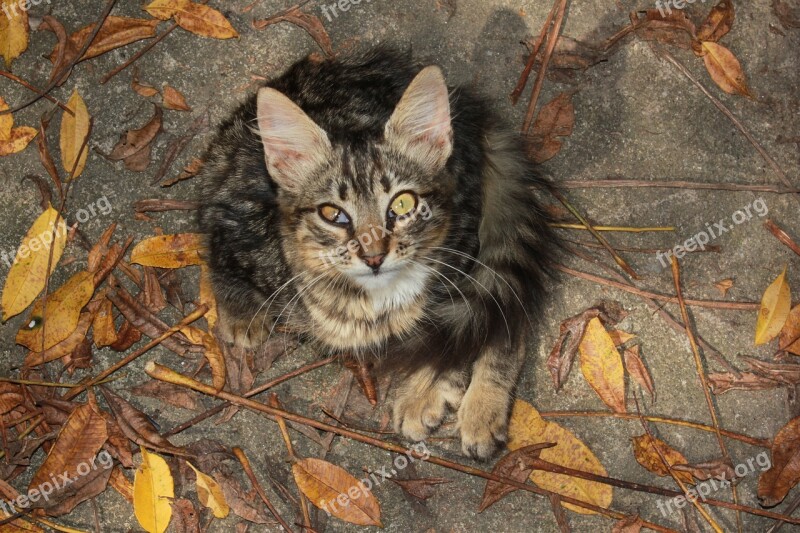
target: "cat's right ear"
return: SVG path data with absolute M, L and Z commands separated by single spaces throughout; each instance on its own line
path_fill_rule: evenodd
M 303 110 L 287 97 L 273 88 L 266 87 L 260 89 L 257 96 L 257 116 L 258 130 L 262 141 L 267 167 L 270 175 L 280 187 L 295 192 L 301 188 L 309 174 L 328 160 L 331 154 L 331 145 L 327 135 Z

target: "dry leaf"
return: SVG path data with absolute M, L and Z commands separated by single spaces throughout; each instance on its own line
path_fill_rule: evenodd
M 208 331 L 213 333 L 218 319 L 218 315 L 216 301 L 211 283 L 210 274 L 210 269 L 205 263 L 201 263 L 201 272 L 199 294 L 200 303 L 208 306 L 208 311 L 205 316 L 208 324 Z
M 655 391 L 653 379 L 643 362 L 640 355 L 640 347 L 637 345 L 625 349 L 623 355 L 625 367 L 630 376 L 645 390 L 651 395 L 651 399 L 655 402 Z
M 211 510 L 216 518 L 224 518 L 230 513 L 230 508 L 225 499 L 223 491 L 216 481 L 211 477 L 198 470 L 192 463 L 187 461 L 186 464 L 195 472 L 196 478 L 196 489 L 200 503 Z
M 92 326 L 94 343 L 99 348 L 112 345 L 118 338 L 115 330 L 112 303 L 112 302 L 105 297 L 97 313 L 94 318 Z
M 59 261 L 66 243 L 67 233 L 65 223 L 56 210 L 50 206 L 33 224 L 24 238 L 7 276 L 2 294 L 3 322 L 18 314 L 30 305 L 44 288 L 47 276 L 52 273 Z M 49 272 L 47 270 L 50 254 L 51 242 L 52 244 L 52 259 Z M 58 225 L 55 224 L 58 217 Z
M 582 340 L 579 346 L 581 369 L 587 381 L 603 401 L 616 412 L 622 413 L 626 412 L 625 401 L 625 387 L 623 362 L 613 340 L 608 333 L 598 318 L 593 318 L 588 323 Z
M 146 84 L 140 82 L 138 76 L 138 69 L 134 66 L 134 71 L 132 76 L 131 85 L 133 90 L 138 94 L 145 97 L 150 97 L 160 93 L 155 87 L 150 85 Z
M 790 312 L 784 325 L 779 334 L 779 349 L 787 351 L 795 355 L 800 355 L 800 305 L 796 305 Z
M 735 19 L 735 10 L 732 0 L 721 0 L 718 4 L 713 7 L 706 19 L 697 30 L 697 39 L 700 41 L 706 41 L 717 42 L 730 31 Z
M 125 475 L 120 467 L 114 466 L 109 482 L 110 485 L 131 504 L 133 504 L 133 484 Z
M 723 91 L 730 94 L 737 94 L 748 97 L 752 97 L 746 81 L 746 77 L 738 60 L 730 50 L 720 44 L 713 42 L 701 42 L 701 48 L 705 65 L 712 78 Z
M 88 146 L 83 145 L 89 133 L 90 123 L 90 116 L 84 101 L 75 88 L 66 106 L 75 114 L 73 115 L 63 112 L 60 133 L 60 144 L 62 165 L 67 175 L 73 179 L 80 176 L 85 166 L 88 154 Z
M 185 8 L 190 2 L 190 0 L 155 0 L 143 8 L 145 10 L 154 17 L 160 20 L 167 20 L 171 18 L 181 9 Z
M 90 59 L 140 40 L 154 37 L 156 33 L 157 20 L 112 16 L 106 18 L 101 28 L 80 61 Z M 69 36 L 65 44 L 65 57 L 62 61 L 68 64 L 74 60 L 95 28 L 95 23 L 86 26 Z M 48 57 L 54 66 L 58 59 L 59 50 L 57 45 Z
M 791 304 L 790 288 L 786 279 L 786 267 L 783 271 L 769 286 L 764 293 L 761 302 L 761 306 L 756 327 L 755 344 L 759 345 L 767 343 L 779 334 L 789 315 Z
M 201 235 L 188 233 L 183 234 L 161 235 L 146 239 L 137 244 L 131 252 L 130 262 L 143 265 L 164 268 L 179 268 L 190 265 L 198 265 L 202 263 L 199 253 L 203 248 L 203 240 Z
M 91 299 L 94 292 L 93 273 L 82 271 L 75 274 L 57 290 L 47 297 L 47 304 L 43 314 L 41 298 L 33 307 L 27 324 L 19 330 L 15 340 L 19 344 L 24 346 L 33 351 L 45 350 L 50 348 L 69 337 L 77 328 L 82 309 Z
M 526 446 L 543 443 L 557 443 L 556 446 L 541 450 L 540 459 L 553 463 L 607 477 L 607 471 L 590 449 L 571 432 L 555 423 L 544 420 L 533 406 L 521 400 L 517 400 L 514 405 L 509 425 L 509 440 L 507 445 L 510 450 L 515 450 Z M 543 471 L 534 471 L 530 476 L 531 481 L 541 488 L 566 496 L 578 499 L 606 508 L 610 506 L 612 499 L 612 487 L 596 482 Z M 564 507 L 582 514 L 594 514 L 593 511 L 563 503 Z
M 305 30 L 315 41 L 323 51 L 327 57 L 331 58 L 335 55 L 330 37 L 320 19 L 315 15 L 310 14 L 304 11 L 300 7 L 295 7 L 287 13 L 280 16 L 262 20 L 255 20 L 252 25 L 257 29 L 263 29 L 269 25 L 281 22 L 288 22 L 298 26 Z
M 142 384 L 131 389 L 132 394 L 151 397 L 167 403 L 176 407 L 188 410 L 195 411 L 199 409 L 199 394 L 192 390 L 165 382 L 154 380 L 149 380 Z
M 239 36 L 238 32 L 234 29 L 222 13 L 206 5 L 192 2 L 180 5 L 173 16 L 175 21 L 180 27 L 197 35 L 219 39 L 226 39 L 235 38 Z
M 93 320 L 94 315 L 99 306 L 100 300 L 90 302 L 86 307 L 86 310 L 80 316 L 77 327 L 69 337 L 61 342 L 43 352 L 39 351 L 32 351 L 25 357 L 24 364 L 25 368 L 31 368 L 66 356 L 73 353 L 84 341 Z
M 720 292 L 723 298 L 726 296 L 728 291 L 732 288 L 734 284 L 734 279 L 728 278 L 717 282 L 713 284 Z
M 673 470 L 690 473 L 695 478 L 704 481 L 714 478 L 718 480 L 734 481 L 737 477 L 735 470 L 730 459 L 721 458 L 716 460 L 704 463 L 696 464 L 673 465 Z
M 301 492 L 317 507 L 347 522 L 358 525 L 369 525 L 383 527 L 380 520 L 381 513 L 379 504 L 375 496 L 354 477 L 342 468 L 323 460 L 314 458 L 307 458 L 297 461 L 292 467 L 294 478 Z M 342 496 L 347 497 L 347 505 L 342 505 L 337 499 Z
M 185 498 L 179 498 L 173 502 L 173 508 L 174 514 L 172 522 L 174 533 L 202 533 L 200 522 L 200 517 L 191 501 Z
M 562 142 L 559 138 L 571 135 L 574 127 L 574 106 L 572 102 L 572 95 L 568 93 L 562 93 L 542 107 L 527 137 L 529 156 L 537 163 L 545 162 L 555 156 L 561 150 Z
M 670 475 L 668 466 L 683 465 L 688 462 L 682 454 L 657 438 L 645 434 L 632 439 L 634 451 L 634 455 L 638 463 L 651 472 L 659 476 L 668 476 Z M 674 472 L 676 477 L 685 483 L 694 483 L 691 473 L 683 471 Z
M 29 24 L 27 10 L 22 8 L 19 0 L 0 0 L 0 6 L 4 12 L 0 19 L 0 56 L 4 56 L 6 68 L 10 69 L 12 61 L 18 57 L 27 49 L 29 41 Z
M 171 501 L 174 496 L 174 482 L 166 461 L 158 455 L 151 453 L 141 447 L 142 462 L 136 472 L 134 480 L 134 513 L 140 525 L 149 533 L 162 533 L 166 530 L 172 515 Z
M 710 373 L 707 377 L 709 385 L 714 394 L 719 395 L 732 390 L 766 390 L 776 388 L 783 385 L 779 382 L 752 372 L 742 372 L 738 375 L 731 373 Z
M 639 533 L 644 525 L 643 521 L 639 515 L 635 515 L 633 516 L 629 516 L 616 522 L 612 528 L 612 533 Z
M 163 104 L 166 109 L 185 111 L 190 111 L 191 107 L 186 102 L 184 95 L 169 85 L 165 85 L 163 91 Z
M 535 459 L 539 459 L 542 449 L 553 447 L 554 443 L 542 443 L 526 446 L 512 451 L 499 459 L 492 470 L 493 474 L 511 479 L 524 483 L 534 469 Z M 517 490 L 514 486 L 488 480 L 484 490 L 478 512 L 482 512 L 508 494 Z
M 150 164 L 150 151 L 152 143 L 162 129 L 162 112 L 160 106 L 154 106 L 154 115 L 142 128 L 134 130 L 128 130 L 122 133 L 119 140 L 110 153 L 106 157 L 113 161 L 124 160 L 127 168 L 136 171 L 142 171 Z
M 14 122 L 13 113 L 0 114 L 0 142 L 4 142 L 10 140 L 11 132 Z M 9 109 L 9 107 L 3 98 L 0 96 L 0 111 L 5 111 Z
M 781 503 L 788 493 L 800 480 L 800 417 L 796 417 L 784 426 L 776 435 L 773 441 L 771 452 L 771 467 L 760 476 L 758 486 L 758 497 L 761 504 L 766 507 L 772 507 Z
M 202 341 L 205 351 L 204 355 L 209 364 L 212 374 L 212 381 L 213 385 L 217 391 L 221 391 L 224 387 L 226 382 L 226 366 L 222 351 L 214 338 L 211 334 L 205 333 L 203 336 Z
M 776 16 L 780 21 L 782 26 L 787 30 L 791 28 L 800 28 L 800 5 L 799 7 L 795 1 L 793 6 L 791 2 L 780 0 L 773 0 L 772 4 L 773 10 Z
M 32 139 L 36 137 L 38 130 L 34 128 L 26 126 L 20 126 L 22 127 L 12 128 L 9 139 L 5 141 L 0 141 L 0 156 L 8 156 L 19 152 L 25 149 Z

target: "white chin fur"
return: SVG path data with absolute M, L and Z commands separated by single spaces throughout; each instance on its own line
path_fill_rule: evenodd
M 428 273 L 424 269 L 414 265 L 408 265 L 403 267 L 395 267 L 385 272 L 381 271 L 376 277 L 369 269 L 351 276 L 351 279 L 361 286 L 370 297 L 376 311 L 380 312 L 392 308 L 402 307 L 407 304 L 412 302 L 417 298 L 424 288 Z

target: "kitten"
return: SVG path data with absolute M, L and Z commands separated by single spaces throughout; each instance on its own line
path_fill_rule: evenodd
M 342 60 L 301 60 L 242 105 L 222 126 L 209 148 L 201 175 L 203 190 L 199 221 L 207 240 L 212 283 L 219 305 L 221 334 L 228 341 L 249 347 L 264 342 L 278 324 L 301 332 L 325 352 L 380 359 L 402 379 L 394 395 L 393 416 L 396 429 L 411 440 L 422 440 L 441 423 L 449 408 L 456 409 L 464 454 L 485 460 L 505 439 L 513 392 L 523 360 L 532 317 L 543 298 L 548 258 L 555 241 L 531 189 L 545 186 L 524 157 L 520 142 L 494 118 L 486 101 L 464 88 L 449 89 L 438 66 L 417 67 L 406 54 L 379 48 L 366 55 Z

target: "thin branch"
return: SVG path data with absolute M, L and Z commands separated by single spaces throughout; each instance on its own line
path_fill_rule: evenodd
M 6 71 L 0 70 L 0 75 L 1 75 L 16 82 L 30 90 L 49 100 L 59 106 L 64 111 L 74 116 L 74 112 L 57 99 L 48 94 L 44 93 L 44 91 L 32 85 L 26 81 L 11 73 Z
M 599 180 L 566 180 L 557 183 L 559 187 L 567 189 L 612 188 L 671 188 L 684 189 L 759 192 L 781 194 L 800 193 L 800 189 L 795 189 L 769 185 L 751 185 L 727 183 L 711 183 L 688 181 L 659 181 L 624 179 L 603 179 Z

